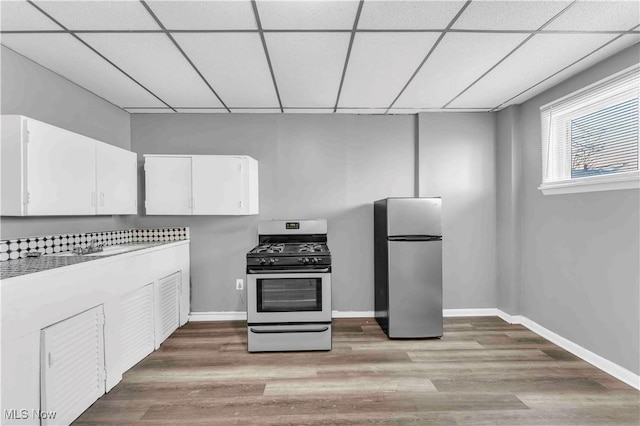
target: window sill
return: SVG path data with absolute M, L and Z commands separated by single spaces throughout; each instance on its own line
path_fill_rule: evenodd
M 621 173 L 603 176 L 597 176 L 558 181 L 551 183 L 544 183 L 537 188 L 542 191 L 544 195 L 554 195 L 575 193 L 632 189 L 640 189 L 640 172 Z

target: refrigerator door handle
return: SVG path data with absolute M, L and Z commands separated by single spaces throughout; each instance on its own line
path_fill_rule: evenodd
M 409 242 L 416 241 L 441 241 L 443 236 L 423 235 L 404 235 L 402 236 L 391 236 L 387 237 L 387 241 L 405 241 Z

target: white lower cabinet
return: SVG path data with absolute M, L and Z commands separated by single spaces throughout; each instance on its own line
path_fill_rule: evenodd
M 104 313 L 102 305 L 96 307 L 50 326 L 41 331 L 41 386 L 40 417 L 42 425 L 56 425 L 69 424 L 74 420 L 105 392 L 104 327 Z
M 91 261 L 40 273 L 0 280 L 0 322 L 2 326 L 0 337 L 0 367 L 2 375 L 0 386 L 0 425 L 65 425 L 75 420 L 97 399 L 120 382 L 124 373 L 150 353 L 176 329 L 188 321 L 190 287 L 181 283 L 189 283 L 189 244 L 185 241 Z
M 154 285 L 151 283 L 124 296 L 120 301 L 121 315 L 121 325 L 120 323 L 121 341 L 120 361 L 122 371 L 127 371 L 155 349 L 154 302 Z
M 181 272 L 177 272 L 168 276 L 158 280 L 156 294 L 157 294 L 156 313 L 157 318 L 156 323 L 156 348 L 174 332 L 180 326 L 180 304 L 181 282 Z

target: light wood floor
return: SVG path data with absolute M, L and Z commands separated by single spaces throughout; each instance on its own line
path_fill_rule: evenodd
M 85 412 L 74 424 L 193 425 L 371 425 L 640 425 L 640 392 L 602 372 L 521 326 L 508 324 L 496 317 L 445 318 L 445 336 L 440 340 L 388 340 L 373 319 L 334 319 L 333 350 L 329 352 L 269 353 L 249 354 L 246 350 L 246 326 L 244 322 L 190 323 L 178 330 L 156 351 L 126 373 L 120 383 Z

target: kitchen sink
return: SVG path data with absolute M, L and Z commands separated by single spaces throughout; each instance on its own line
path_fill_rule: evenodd
M 77 254 L 72 251 L 63 252 L 50 254 L 47 256 L 79 256 L 94 257 L 107 256 L 124 253 L 149 247 L 153 246 L 153 243 L 138 243 L 136 244 L 125 244 L 108 246 L 104 247 L 102 251 L 95 252 L 83 254 Z
M 127 252 L 141 249 L 146 248 L 151 246 L 151 244 L 144 243 L 146 244 L 129 244 L 108 246 L 104 247 L 102 251 L 99 251 L 91 253 L 83 254 L 83 256 L 102 256 L 113 255 Z

